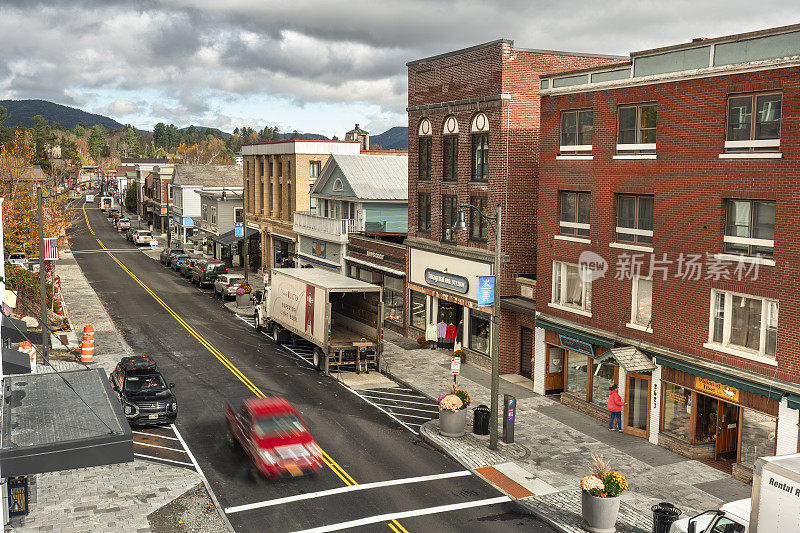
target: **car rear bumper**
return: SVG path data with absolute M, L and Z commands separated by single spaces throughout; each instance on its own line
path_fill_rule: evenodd
M 310 458 L 306 458 L 292 462 L 286 462 L 274 464 L 269 464 L 259 459 L 255 462 L 260 473 L 268 478 L 277 479 L 281 477 L 296 477 L 311 472 L 317 472 L 321 470 L 323 465 L 321 458 Z

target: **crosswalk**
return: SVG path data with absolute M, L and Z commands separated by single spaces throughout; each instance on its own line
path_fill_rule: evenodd
M 191 470 L 196 470 L 190 456 L 172 426 L 148 426 L 146 427 L 138 427 L 132 430 L 133 436 L 134 457 Z
M 399 422 L 411 432 L 418 435 L 420 426 L 430 420 L 438 418 L 439 411 L 436 403 L 412 389 L 400 387 L 361 389 L 353 391 L 365 400 L 384 411 Z

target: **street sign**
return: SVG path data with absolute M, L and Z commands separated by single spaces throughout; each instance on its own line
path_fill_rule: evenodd
M 163 215 L 167 215 L 168 213 L 167 208 L 167 204 L 161 204 L 160 207 L 160 214 Z
M 479 276 L 478 289 L 478 300 L 477 304 L 479 308 L 493 307 L 494 303 L 495 281 L 495 276 Z
M 7 483 L 8 489 L 8 503 L 10 516 L 27 515 L 29 511 L 29 501 L 28 480 L 26 476 L 14 477 L 9 478 Z
M 243 237 L 244 235 L 244 229 L 243 222 L 235 222 L 234 225 L 234 236 L 237 237 Z
M 451 374 L 456 375 L 460 374 L 461 358 L 457 356 L 452 356 L 451 359 Z

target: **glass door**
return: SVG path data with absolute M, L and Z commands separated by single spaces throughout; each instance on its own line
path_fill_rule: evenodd
M 545 384 L 545 391 L 547 394 L 563 392 L 564 387 L 564 349 L 557 346 L 547 345 L 547 354 Z
M 626 389 L 625 424 L 625 432 L 642 437 L 647 438 L 649 433 L 650 401 L 651 376 L 646 374 L 629 374 L 627 377 Z

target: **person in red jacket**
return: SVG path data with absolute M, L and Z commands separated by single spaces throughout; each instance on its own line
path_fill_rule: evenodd
M 622 433 L 621 413 L 622 407 L 627 404 L 623 402 L 617 390 L 618 386 L 615 384 L 610 387 L 610 390 L 607 408 L 610 413 L 609 426 L 609 431 L 614 431 L 614 422 L 616 419 L 618 431 Z

